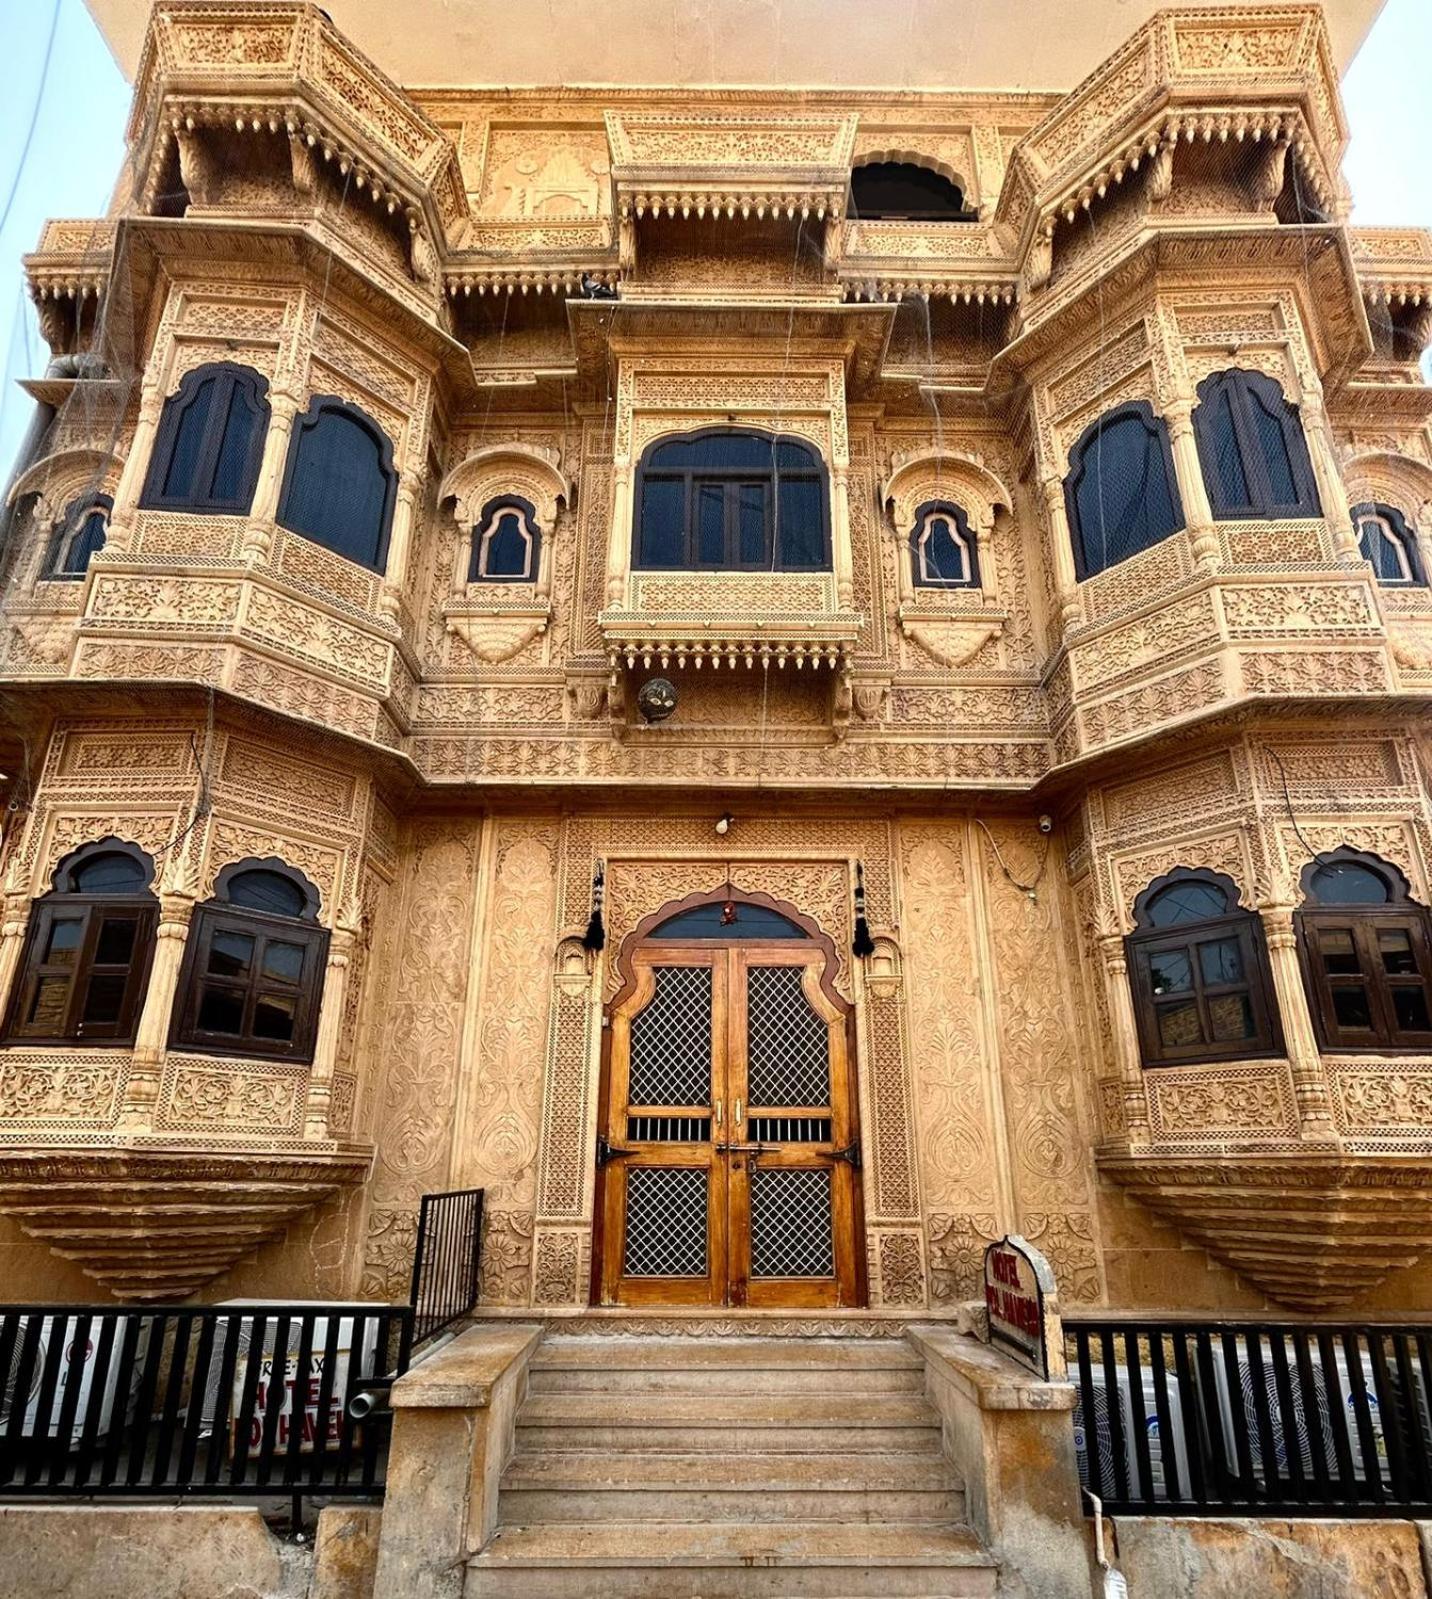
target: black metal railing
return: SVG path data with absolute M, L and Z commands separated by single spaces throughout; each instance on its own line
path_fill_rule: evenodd
M 192 1308 L 37 1305 L 0 1307 L 0 1495 L 273 1495 L 376 1496 L 384 1489 L 388 1418 L 381 1402 L 365 1417 L 350 1413 L 350 1403 L 373 1390 L 382 1393 L 391 1379 L 407 1369 L 415 1315 L 409 1306 L 322 1304 Z
M 1081 1482 L 1113 1512 L 1162 1514 L 1427 1516 L 1432 1496 L 1432 1326 L 1164 1322 L 1132 1320 L 1066 1322 L 1066 1355 L 1078 1398 L 1074 1421 Z
M 414 1341 L 419 1344 L 437 1334 L 468 1313 L 478 1297 L 483 1190 L 473 1189 L 422 1195 L 410 1297 L 415 1316 Z

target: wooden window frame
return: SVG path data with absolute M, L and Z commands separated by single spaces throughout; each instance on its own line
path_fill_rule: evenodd
M 1273 1057 L 1283 1054 L 1282 1034 L 1261 921 L 1254 912 L 1237 911 L 1219 918 L 1135 932 L 1125 939 L 1128 972 L 1143 1065 L 1152 1068 Z M 1162 1042 L 1158 1025 L 1158 1011 L 1163 1008 L 1152 992 L 1150 956 L 1176 949 L 1188 954 L 1193 986 L 1177 1004 L 1192 998 L 1198 1009 L 1205 1038 L 1189 1046 L 1169 1047 Z M 1207 1010 L 1207 999 L 1234 993 L 1247 993 L 1256 1029 L 1252 1038 L 1219 1041 L 1213 1038 Z M 1244 982 L 1212 986 L 1204 982 L 1197 946 L 1237 938 L 1243 962 Z
M 336 557 L 381 575 L 385 574 L 398 481 L 392 440 L 378 422 L 359 407 L 336 396 L 320 395 L 312 397 L 308 409 L 294 424 L 286 460 L 276 520 L 280 526 L 328 551 Z M 288 519 L 291 496 L 305 439 L 318 428 L 324 416 L 332 413 L 341 414 L 358 424 L 373 437 L 379 448 L 379 469 L 384 481 L 385 492 L 375 553 L 372 560 L 364 560 L 337 549 L 318 536 L 291 525 Z
M 273 1059 L 311 1065 L 315 1048 L 329 941 L 329 931 L 314 922 L 264 913 L 211 901 L 195 909 L 179 983 L 179 1001 L 172 1016 L 169 1046 L 221 1057 Z M 208 955 L 215 933 L 234 932 L 256 939 L 252 970 L 244 979 L 215 978 L 208 973 Z M 244 992 L 244 1031 L 238 1034 L 221 1034 L 199 1028 L 199 1016 L 204 990 L 209 985 Z M 287 1042 L 256 1037 L 252 1031 L 254 1006 L 261 989 L 296 997 L 294 1037 Z M 304 945 L 304 969 L 295 985 L 262 976 L 262 951 L 268 941 Z
M 202 514 L 245 515 L 251 508 L 259 476 L 270 417 L 267 379 L 252 368 L 229 362 L 216 362 L 197 367 L 184 375 L 177 390 L 165 400 L 138 507 Z M 244 463 L 240 493 L 231 500 L 219 500 L 212 494 L 167 495 L 164 489 L 184 416 L 210 380 L 216 382 L 218 390 L 212 399 L 196 461 L 195 480 L 212 485 L 229 417 L 235 403 L 246 403 L 257 416 Z
M 963 508 L 951 501 L 928 501 L 918 507 L 909 537 L 909 547 L 914 587 L 938 590 L 968 590 L 981 588 L 977 537 Z M 932 578 L 922 574 L 920 538 L 928 518 L 942 514 L 954 522 L 967 554 L 968 577 L 956 580 Z
M 542 532 L 537 520 L 535 508 L 528 500 L 516 495 L 496 496 L 484 504 L 472 529 L 467 582 L 491 584 L 536 583 L 540 569 Z M 516 511 L 523 520 L 529 539 L 528 571 L 524 574 L 491 574 L 482 570 L 483 556 L 483 531 L 508 511 Z
M 657 439 L 645 450 L 636 475 L 631 551 L 632 571 L 646 571 L 819 573 L 833 570 L 829 476 L 817 450 L 804 439 L 766 433 L 749 427 L 701 429 Z M 817 565 L 791 565 L 777 560 L 780 529 L 776 518 L 774 486 L 777 480 L 816 484 L 820 509 L 821 559 Z M 656 451 L 671 444 L 727 434 L 769 440 L 772 452 L 772 471 L 765 475 L 748 468 L 662 468 L 648 465 Z M 647 484 L 650 480 L 683 484 L 683 563 L 677 567 L 648 565 L 641 559 Z M 698 561 L 699 531 L 695 510 L 698 486 L 719 485 L 723 488 L 723 555 L 738 557 L 717 562 Z M 759 483 L 764 487 L 764 547 L 768 558 L 757 561 L 743 561 L 739 559 L 738 488 Z M 783 444 L 807 450 L 813 459 L 809 469 L 775 469 L 776 454 Z
M 134 1043 L 153 958 L 158 906 L 152 896 L 81 895 L 57 891 L 35 901 L 19 971 L 5 1021 L 4 1040 L 11 1045 L 74 1044 L 121 1047 Z M 54 1032 L 28 1030 L 22 1021 L 43 978 L 61 975 L 69 980 L 63 1026 Z M 122 974 L 127 977 L 117 1019 L 112 1023 L 84 1023 L 82 1016 L 91 977 Z M 97 966 L 94 957 L 103 923 L 110 919 L 134 919 L 133 959 L 123 967 Z M 85 922 L 73 966 L 50 966 L 40 958 L 55 922 L 77 914 Z
M 1171 443 L 1166 423 L 1148 401 L 1140 400 L 1117 405 L 1104 413 L 1086 428 L 1069 451 L 1069 469 L 1063 481 L 1066 511 L 1078 580 L 1083 581 L 1157 546 L 1185 528 L 1187 523 L 1171 449 Z M 1086 459 L 1108 428 L 1127 419 L 1137 419 L 1151 439 L 1155 440 L 1162 460 L 1174 524 L 1154 539 L 1114 561 L 1095 564 L 1090 561 L 1078 505 L 1078 493 L 1087 472 Z
M 1198 385 L 1199 402 L 1192 415 L 1200 468 L 1215 521 L 1319 519 L 1323 514 L 1300 412 L 1288 398 L 1277 380 L 1262 373 L 1236 367 L 1211 374 Z M 1283 409 L 1278 418 L 1286 446 L 1297 499 L 1287 506 L 1275 502 L 1266 461 L 1251 417 L 1252 393 L 1260 391 L 1266 401 L 1276 397 Z M 1219 392 L 1226 392 L 1239 460 L 1251 500 L 1242 506 L 1222 503 L 1219 475 L 1208 466 L 1215 452 L 1211 402 Z

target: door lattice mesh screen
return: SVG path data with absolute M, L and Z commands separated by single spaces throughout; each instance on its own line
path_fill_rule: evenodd
M 710 967 L 654 967 L 655 991 L 650 1003 L 631 1021 L 629 1100 L 630 1105 L 708 1105 L 711 1101 L 712 1036 L 712 972 Z
M 751 967 L 748 976 L 748 1103 L 768 1109 L 789 1106 L 821 1107 L 830 1104 L 828 1025 L 814 1012 L 802 991 L 802 970 L 795 967 Z
M 706 1169 L 664 1167 L 633 1167 L 627 1172 L 624 1275 L 636 1277 L 705 1277 L 707 1273 L 707 1227 L 708 1189 Z
M 831 1175 L 827 1169 L 770 1169 L 756 1169 L 751 1175 L 751 1274 L 753 1278 L 818 1278 L 834 1276 Z

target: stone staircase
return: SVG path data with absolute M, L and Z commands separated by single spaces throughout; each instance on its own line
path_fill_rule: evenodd
M 942 1452 L 939 1419 L 925 1396 L 923 1361 L 901 1337 L 550 1337 L 533 1356 L 527 1396 L 518 1413 L 514 1454 L 502 1479 L 496 1536 L 469 1564 L 464 1599 L 972 1599 L 996 1593 L 998 1568 L 966 1524 L 963 1486 Z

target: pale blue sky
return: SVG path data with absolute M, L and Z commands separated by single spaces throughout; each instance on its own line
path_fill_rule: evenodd
M 6 477 L 32 405 L 13 380 L 42 371 L 47 357 L 18 270 L 19 256 L 33 248 L 46 217 L 90 217 L 104 212 L 121 162 L 129 91 L 81 0 L 0 0 L 0 38 L 6 43 L 8 93 L 0 98 L 0 333 L 4 374 L 0 389 L 0 483 Z M 1346 77 L 1344 90 L 1352 138 L 1346 169 L 1355 199 L 1354 220 L 1367 223 L 1432 226 L 1432 0 L 1390 0 Z

